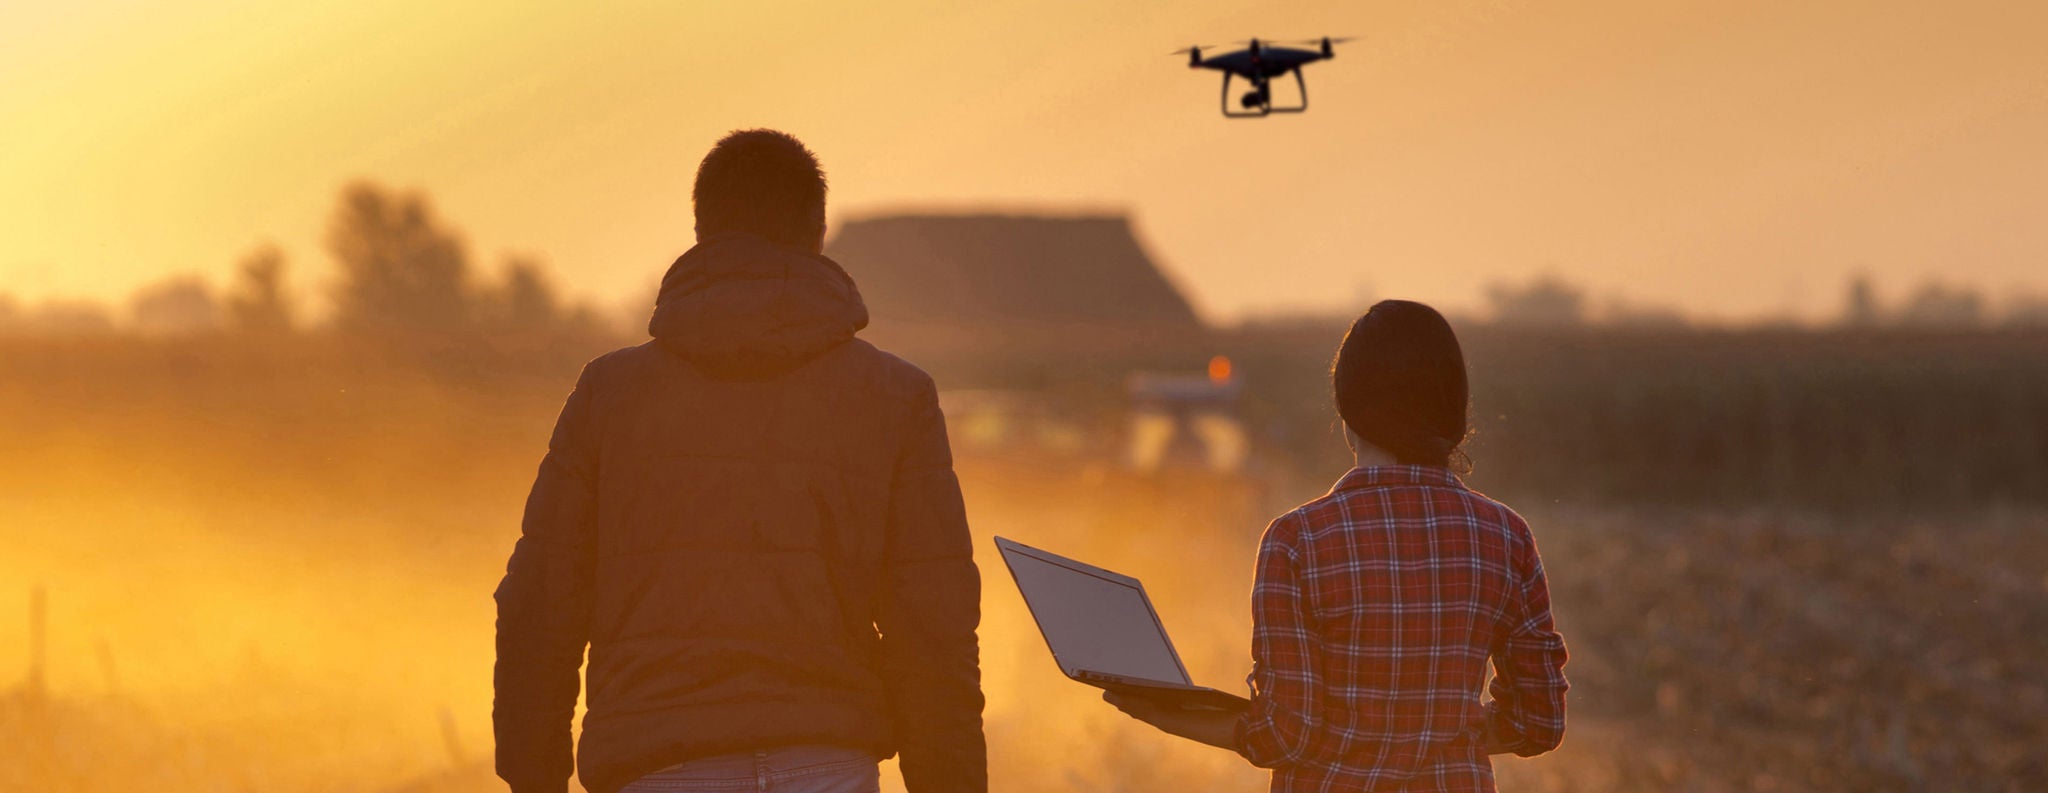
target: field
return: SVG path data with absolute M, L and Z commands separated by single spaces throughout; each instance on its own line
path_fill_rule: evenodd
M 2048 777 L 2048 511 L 2048 347 L 2039 336 L 1846 337 L 1787 334 L 1545 338 L 1468 332 L 1475 378 L 1477 484 L 1516 504 L 1537 527 L 1573 660 L 1572 725 L 1564 748 L 1548 757 L 1499 763 L 1506 790 L 2040 790 Z M 39 685 L 26 652 L 1 654 L 0 742 L 25 761 L 0 764 L 0 791 L 205 790 L 498 790 L 489 767 L 490 598 L 553 412 L 591 342 L 390 350 L 319 339 L 12 343 L 0 354 L 0 648 L 26 648 L 32 591 L 47 598 L 48 652 Z M 1241 334 L 1221 340 L 1245 376 L 1243 414 L 1263 449 L 1257 476 L 1135 475 L 1100 459 L 1045 461 L 1026 455 L 965 456 L 960 465 L 987 583 L 983 637 L 993 780 L 1002 791 L 1263 789 L 1263 773 L 1224 753 L 1177 743 L 1120 716 L 1054 670 L 986 540 L 996 533 L 1091 557 L 1146 579 L 1197 679 L 1228 688 L 1244 675 L 1251 549 L 1268 516 L 1324 488 L 1344 467 L 1317 378 L 1333 339 L 1320 330 Z M 1062 384 L 1104 437 L 1114 433 L 1119 369 L 1180 361 L 1097 362 Z M 935 360 L 942 384 L 1021 389 L 1057 381 L 1050 368 L 972 369 Z

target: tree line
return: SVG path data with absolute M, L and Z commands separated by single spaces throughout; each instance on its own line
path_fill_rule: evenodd
M 0 293 L 0 333 L 27 335 L 79 335 L 126 331 L 157 336 L 227 333 L 274 336 L 311 331 L 378 337 L 582 334 L 600 331 L 600 317 L 589 306 L 564 299 L 544 262 L 532 255 L 506 254 L 493 274 L 483 272 L 462 235 L 434 211 L 428 198 L 416 191 L 398 191 L 368 181 L 345 186 L 327 224 L 324 245 L 337 273 L 324 290 L 330 312 L 314 322 L 292 281 L 286 253 L 272 243 L 259 244 L 238 259 L 227 287 L 219 290 L 197 275 L 181 275 L 144 286 L 128 296 L 124 318 L 106 304 L 88 300 L 53 301 L 29 308 Z

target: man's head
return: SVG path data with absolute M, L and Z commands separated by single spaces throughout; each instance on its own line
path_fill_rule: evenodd
M 813 252 L 822 250 L 825 227 L 826 180 L 815 156 L 797 138 L 775 130 L 755 129 L 733 132 L 718 142 L 703 160 L 698 171 L 693 192 L 696 232 L 700 238 L 717 233 L 742 232 Z

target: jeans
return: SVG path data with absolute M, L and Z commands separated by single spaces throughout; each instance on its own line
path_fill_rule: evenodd
M 642 777 L 623 788 L 620 793 L 656 793 L 660 791 L 752 791 L 756 793 L 880 793 L 878 759 L 860 750 L 828 746 L 798 746 L 692 760 Z

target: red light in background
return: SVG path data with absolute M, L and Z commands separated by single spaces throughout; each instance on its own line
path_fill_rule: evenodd
M 1208 376 L 1213 383 L 1222 384 L 1228 383 L 1232 377 L 1232 363 L 1226 356 L 1217 355 L 1210 360 L 1207 368 Z

